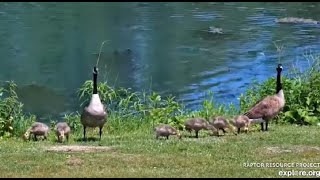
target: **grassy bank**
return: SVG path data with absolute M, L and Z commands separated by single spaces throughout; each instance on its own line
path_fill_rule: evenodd
M 46 148 L 58 145 L 52 141 L 24 142 L 22 140 L 13 138 L 0 142 L 0 157 L 2 161 L 0 165 L 1 177 L 282 177 L 277 174 L 282 170 L 320 171 L 320 168 L 301 168 L 297 167 L 289 168 L 263 168 L 245 167 L 243 163 L 316 163 L 320 162 L 320 139 L 315 137 L 318 136 L 320 128 L 316 126 L 309 127 L 305 126 L 284 125 L 270 126 L 270 132 L 253 132 L 236 136 L 229 133 L 222 137 L 210 136 L 205 132 L 201 132 L 199 139 L 191 138 L 184 138 L 180 140 L 173 137 L 168 140 L 155 140 L 153 134 L 148 134 L 138 131 L 109 134 L 105 131 L 105 135 L 101 142 L 95 141 L 90 141 L 86 143 L 76 141 L 81 136 L 72 136 L 68 145 L 110 146 L 114 149 L 105 152 L 85 153 L 69 152 L 65 153 L 57 152 L 47 152 Z M 96 136 L 98 131 L 90 132 L 90 136 Z M 316 174 L 313 176 L 291 176 L 294 177 L 317 177 Z
M 66 114 L 64 120 L 71 126 L 72 132 L 70 142 L 63 144 L 57 143 L 53 130 L 49 135 L 48 141 L 24 142 L 20 137 L 31 124 L 37 120 L 36 116 L 23 113 L 23 105 L 19 100 L 19 95 L 14 91 L 17 85 L 13 82 L 6 82 L 0 89 L 0 156 L 2 160 L 0 164 L 0 177 L 277 177 L 280 170 L 312 170 L 320 172 L 320 168 L 264 168 L 244 167 L 243 163 L 282 163 L 304 163 L 319 162 L 320 147 L 318 138 L 320 118 L 320 56 L 310 56 L 310 67 L 301 73 L 295 68 L 288 69 L 289 73 L 282 78 L 286 104 L 283 111 L 270 123 L 270 132 L 258 132 L 259 126 L 252 126 L 252 132 L 236 136 L 229 132 L 225 137 L 210 136 L 207 131 L 201 131 L 199 139 L 192 138 L 188 132 L 184 131 L 184 121 L 191 117 L 203 117 L 208 119 L 212 116 L 221 115 L 231 118 L 246 111 L 261 98 L 275 93 L 275 78 L 271 77 L 263 83 L 253 82 L 248 88 L 246 92 L 239 97 L 240 108 L 236 108 L 232 105 L 220 105 L 215 103 L 212 92 L 209 92 L 199 111 L 189 111 L 173 97 L 163 97 L 155 92 L 133 92 L 129 89 L 111 87 L 105 82 L 98 83 L 98 90 L 103 102 L 108 108 L 108 122 L 104 128 L 102 141 L 97 141 L 98 129 L 88 129 L 88 135 L 92 141 L 82 142 L 82 126 L 80 122 L 80 114 L 77 112 Z M 182 132 L 183 138 L 179 140 L 173 137 L 168 140 L 156 140 L 152 131 L 153 127 L 160 123 L 170 124 Z M 92 147 L 107 147 L 112 148 L 102 152 L 72 152 L 51 152 L 46 149 L 63 145 L 68 145 L 65 150 L 74 145 L 87 148 Z M 92 81 L 88 80 L 80 87 L 77 93 L 82 107 L 86 106 L 92 92 Z M 53 119 L 49 125 L 53 129 L 57 121 Z

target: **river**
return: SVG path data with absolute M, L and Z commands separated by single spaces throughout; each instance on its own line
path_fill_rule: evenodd
M 131 88 L 134 90 L 151 89 L 163 95 L 172 94 L 189 108 L 198 109 L 208 90 L 213 91 L 217 103 L 233 103 L 238 106 L 238 98 L 248 87 L 253 80 L 263 81 L 268 78 L 276 76 L 276 66 L 280 61 L 284 67 L 284 75 L 294 64 L 302 68 L 307 66 L 308 62 L 303 56 L 307 53 L 320 53 L 320 24 L 282 24 L 275 22 L 275 18 L 296 17 L 320 20 L 320 3 L 314 2 L 152 2 L 8 2 L 0 2 L 0 81 L 14 80 L 18 85 L 19 89 L 18 94 L 24 104 L 25 111 L 37 114 L 40 118 L 59 117 L 66 113 L 78 110 L 80 105 L 77 99 L 76 91 L 85 81 L 92 78 L 92 69 L 96 62 L 101 44 L 104 40 L 108 40 L 103 49 L 99 63 L 99 81 L 107 81 L 110 86 Z M 211 33 L 210 28 L 220 28 L 221 33 Z M 278 53 L 275 44 L 283 47 L 281 54 Z

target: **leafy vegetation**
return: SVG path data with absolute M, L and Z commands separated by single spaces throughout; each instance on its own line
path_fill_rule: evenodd
M 35 116 L 33 115 L 28 116 L 23 113 L 23 105 L 22 103 L 18 101 L 18 97 L 15 91 L 15 90 L 17 86 L 14 82 L 10 81 L 7 81 L 4 86 L 5 87 L 0 87 L 0 137 L 2 138 L 6 138 L 11 137 L 15 135 L 21 135 L 26 128 L 27 127 L 31 125 L 31 123 L 35 121 Z
M 77 152 L 73 153 L 48 153 L 46 149 L 55 145 L 55 133 L 49 133 L 49 141 L 23 143 L 21 136 L 36 119 L 35 115 L 27 115 L 23 113 L 23 105 L 20 101 L 14 89 L 18 86 L 13 82 L 5 82 L 0 89 L 0 137 L 5 140 L 0 141 L 0 157 L 3 161 L 0 166 L 1 177 L 159 177 L 239 177 L 239 173 L 243 177 L 279 177 L 280 168 L 267 168 L 261 169 L 246 167 L 245 163 L 256 162 L 268 163 L 279 162 L 288 163 L 288 158 L 293 163 L 309 163 L 318 161 L 319 140 L 315 138 L 319 131 L 319 126 L 293 126 L 288 124 L 317 125 L 320 121 L 320 99 L 319 95 L 320 87 L 319 57 L 313 59 L 309 69 L 300 72 L 294 68 L 290 74 L 282 78 L 286 102 L 284 109 L 275 119 L 279 124 L 271 129 L 272 133 L 258 133 L 251 127 L 249 134 L 241 134 L 237 136 L 227 133 L 223 138 L 211 137 L 207 131 L 200 131 L 199 139 L 187 138 L 178 139 L 171 137 L 165 141 L 155 141 L 152 131 L 154 125 L 161 123 L 168 123 L 182 130 L 185 119 L 192 117 L 202 117 L 208 119 L 212 116 L 219 115 L 230 117 L 245 112 L 261 98 L 275 93 L 276 85 L 276 79 L 272 77 L 261 83 L 254 81 L 243 95 L 239 96 L 240 106 L 238 110 L 233 104 L 227 105 L 216 104 L 213 97 L 213 92 L 208 92 L 201 108 L 197 111 L 189 111 L 172 96 L 164 97 L 155 92 L 133 92 L 129 89 L 111 87 L 106 83 L 98 83 L 98 89 L 102 100 L 108 109 L 108 124 L 103 130 L 105 135 L 101 141 L 87 141 L 85 145 L 98 146 L 106 146 L 115 148 L 112 152 L 88 153 Z M 82 136 L 82 128 L 79 111 L 64 115 L 64 119 L 70 126 L 72 130 L 71 137 L 67 143 L 71 145 L 83 144 L 78 141 Z M 88 104 L 92 90 L 92 81 L 87 81 L 78 89 L 78 95 L 82 108 Z M 88 136 L 98 136 L 98 129 L 88 129 Z M 56 121 L 52 120 L 50 124 L 51 129 L 55 126 Z M 180 133 L 185 137 L 189 135 L 185 130 Z M 317 174 L 310 175 L 310 177 L 320 177 L 319 170 Z M 88 168 L 94 162 L 96 168 Z M 305 170 L 297 168 L 295 170 Z
M 166 98 L 161 97 L 158 93 L 154 92 L 149 94 L 145 92 L 133 92 L 129 89 L 119 88 L 113 88 L 109 86 L 105 83 L 100 82 L 98 85 L 98 89 L 102 102 L 107 106 L 108 115 L 112 117 L 121 119 L 121 121 L 125 121 L 133 119 L 138 119 L 142 121 L 146 120 L 153 123 L 166 123 L 174 125 L 181 126 L 182 122 L 179 116 L 184 115 L 183 106 L 170 96 Z M 78 91 L 78 95 L 81 102 L 81 107 L 88 105 L 92 92 L 92 80 L 87 80 L 84 84 Z
M 304 125 L 315 125 L 320 123 L 320 93 L 320 56 L 312 56 L 308 58 L 311 60 L 309 68 L 302 72 L 298 72 L 297 68 L 293 68 L 291 73 L 289 74 L 290 78 L 288 77 L 283 77 L 282 80 L 284 91 L 286 103 L 283 112 L 276 118 L 277 122 L 282 123 L 286 123 Z M 240 102 L 241 112 L 244 112 L 248 109 L 259 100 L 268 95 L 274 94 L 276 87 L 276 79 L 273 77 L 261 83 L 254 82 L 250 88 L 246 92 L 240 96 Z
M 134 92 L 130 89 L 110 87 L 106 82 L 98 82 L 98 89 L 100 96 L 108 111 L 108 133 L 113 133 L 117 131 L 121 131 L 125 132 L 138 130 L 148 132 L 156 125 L 161 123 L 170 124 L 181 130 L 184 129 L 184 121 L 190 117 L 202 117 L 208 120 L 211 116 L 218 115 L 223 115 L 230 118 L 238 114 L 243 113 L 259 100 L 268 95 L 274 94 L 276 86 L 276 79 L 272 77 L 261 83 L 254 81 L 243 95 L 239 96 L 240 106 L 238 110 L 233 104 L 227 105 L 216 104 L 213 97 L 213 92 L 208 92 L 201 108 L 197 111 L 190 111 L 185 108 L 183 104 L 178 102 L 173 96 L 164 97 L 155 92 Z M 282 77 L 282 81 L 284 89 L 286 104 L 283 112 L 276 117 L 276 122 L 284 124 L 317 125 L 320 121 L 320 86 L 320 56 L 310 56 L 310 65 L 308 69 L 299 72 L 297 68 L 291 69 L 291 74 Z M 23 104 L 19 101 L 18 96 L 15 91 L 17 85 L 11 81 L 5 84 L 0 90 L 0 137 L 20 136 L 36 118 L 34 115 L 25 115 L 23 112 Z M 77 92 L 82 107 L 88 105 L 92 91 L 92 80 L 88 80 L 81 86 Z M 69 124 L 72 129 L 73 133 L 80 133 L 82 128 L 80 121 L 80 112 L 75 112 L 70 114 L 66 114 L 64 119 Z M 49 127 L 53 128 L 56 122 L 52 121 Z

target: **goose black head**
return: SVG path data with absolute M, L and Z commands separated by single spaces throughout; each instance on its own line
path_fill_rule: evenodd
M 95 65 L 93 69 L 93 74 L 98 74 L 98 69 Z
M 278 64 L 277 71 L 280 72 L 283 70 L 282 64 Z

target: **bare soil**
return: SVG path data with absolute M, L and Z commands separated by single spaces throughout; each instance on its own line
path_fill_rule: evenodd
M 296 153 L 313 152 L 320 152 L 320 147 L 312 146 L 298 146 L 284 147 L 280 147 L 274 146 L 276 147 L 269 147 L 265 148 L 265 152 L 269 154 L 273 154 L 286 153 Z
M 83 152 L 87 153 L 92 152 L 101 152 L 112 151 L 116 150 L 112 147 L 104 146 L 91 146 L 73 145 L 62 145 L 60 146 L 52 146 L 47 148 L 46 151 L 51 152 Z

